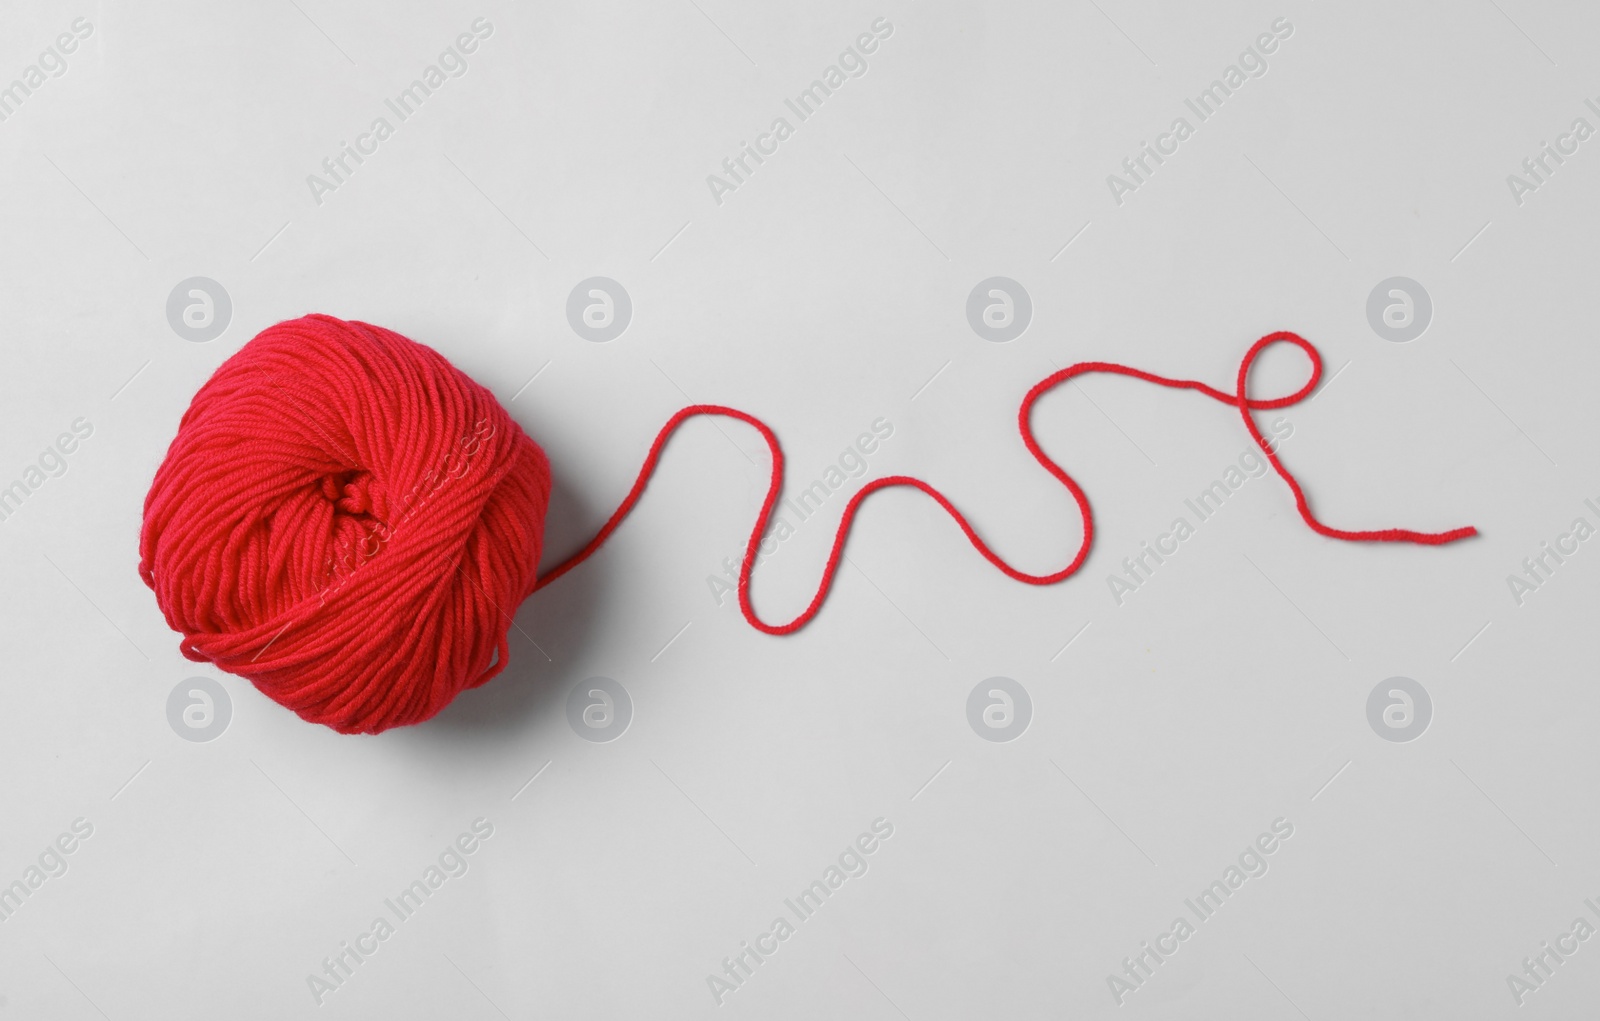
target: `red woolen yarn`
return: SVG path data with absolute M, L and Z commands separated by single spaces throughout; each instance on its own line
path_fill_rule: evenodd
M 783 487 L 783 455 L 774 431 L 753 415 L 721 405 L 691 405 L 674 414 L 656 436 L 630 492 L 592 540 L 573 555 L 536 578 L 551 479 L 547 458 L 489 393 L 428 348 L 382 328 L 315 315 L 271 326 L 225 362 L 194 398 L 146 499 L 140 569 L 189 658 L 247 677 L 264 693 L 307 719 L 347 733 L 371 733 L 428 719 L 466 688 L 482 685 L 507 665 L 510 616 L 524 598 L 594 555 L 639 501 L 670 437 L 682 423 L 701 414 L 732 418 L 754 427 L 770 449 L 771 473 L 767 495 L 748 540 L 738 583 L 739 606 L 748 623 L 767 634 L 791 634 L 815 617 L 827 597 L 857 510 L 872 493 L 889 487 L 915 487 L 945 510 L 980 554 L 1008 577 L 1033 585 L 1055 585 L 1081 570 L 1092 547 L 1095 523 L 1086 493 L 1040 445 L 1030 424 L 1033 407 L 1046 393 L 1082 374 L 1107 372 L 1202 395 L 1237 409 L 1251 438 L 1293 495 L 1299 516 L 1315 533 L 1338 540 L 1443 545 L 1478 534 L 1470 525 L 1438 533 L 1391 528 L 1347 532 L 1317 520 L 1303 490 L 1255 424 L 1252 411 L 1288 407 L 1311 395 L 1322 375 L 1317 348 L 1292 332 L 1278 331 L 1256 340 L 1240 362 L 1232 392 L 1109 362 L 1079 362 L 1048 376 L 1028 391 L 1017 414 L 1026 449 L 1074 498 L 1083 522 L 1081 545 L 1068 565 L 1047 575 L 1024 572 L 999 557 L 942 491 L 913 476 L 887 476 L 868 481 L 847 503 L 815 595 L 800 615 L 782 624 L 761 621 L 749 597 L 752 569 Z M 1280 342 L 1298 347 L 1311 360 L 1311 377 L 1298 391 L 1278 399 L 1248 396 L 1250 370 L 1263 351 Z
M 140 572 L 181 641 L 182 654 L 250 679 L 263 693 L 307 719 L 346 733 L 371 733 L 428 719 L 466 688 L 482 685 L 507 665 L 509 615 L 533 588 L 551 483 L 548 459 L 490 393 L 429 348 L 383 328 L 314 314 L 268 328 L 230 357 L 195 395 L 145 500 Z

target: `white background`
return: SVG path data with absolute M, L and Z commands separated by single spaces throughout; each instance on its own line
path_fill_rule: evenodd
M 1599 499 L 1593 305 L 1600 141 L 1589 141 L 1519 206 L 1505 180 L 1600 96 L 1595 10 L 1562 3 L 916 3 L 367 3 L 276 0 L 249 4 L 10 4 L 0 16 L 0 86 L 83 16 L 91 37 L 0 128 L 0 485 L 15 479 L 80 415 L 94 433 L 0 528 L 0 882 L 10 883 L 80 816 L 95 832 L 0 928 L 0 1018 L 974 1017 L 1493 1018 L 1518 1010 L 1506 980 L 1600 896 L 1594 615 L 1600 558 L 1587 544 L 1519 606 L 1505 578 Z M 1305 529 L 1277 479 L 1252 480 L 1119 607 L 1105 581 L 1249 445 L 1234 411 L 1203 398 L 1098 375 L 1047 397 L 1036 417 L 1041 439 L 1095 500 L 1097 545 L 1081 575 L 1048 590 L 1011 583 L 978 557 L 930 500 L 903 489 L 869 501 L 827 608 L 799 636 L 760 636 L 707 583 L 742 546 L 765 486 L 765 450 L 750 429 L 694 422 L 672 443 L 645 501 L 601 556 L 520 608 L 506 672 L 425 725 L 356 738 L 305 723 L 234 677 L 185 661 L 135 568 L 142 498 L 190 397 L 216 366 L 267 324 L 313 311 L 377 322 L 435 347 L 498 395 L 554 464 L 546 563 L 579 545 L 621 498 L 659 424 L 689 400 L 736 404 L 779 431 L 796 482 L 814 480 L 875 417 L 894 423 L 870 473 L 914 473 L 945 489 L 1008 559 L 1037 572 L 1065 564 L 1082 534 L 1072 500 L 1021 448 L 1014 417 L 1022 393 L 1058 365 L 1103 358 L 1228 387 L 1249 342 L 1275 328 L 1299 331 L 1322 349 L 1332 381 L 1297 408 L 1283 453 L 1326 521 L 1345 528 L 1479 526 L 1482 537 L 1446 548 L 1340 544 Z M 1119 207 L 1104 180 L 1280 16 L 1295 29 L 1254 78 Z M 469 64 L 319 206 L 305 180 L 479 16 L 494 26 Z M 306 981 L 479 816 L 494 837 L 319 1008 Z M 894 837 L 719 1008 L 706 981 L 879 816 Z M 880 16 L 894 34 L 744 185 L 715 204 L 704 181 Z M 1295 835 L 1119 1009 L 1106 981 L 1280 816 Z M 847 489 L 757 571 L 755 600 L 769 619 L 788 619 L 809 599 Z M 974 283 L 998 274 L 1023 283 L 1035 307 L 1028 331 L 1008 344 L 980 339 L 963 311 Z M 1365 716 L 1368 692 L 1391 676 L 1415 678 L 1433 697 L 1432 725 L 1411 743 L 1382 741 Z M 571 686 L 599 674 L 627 688 L 635 717 L 615 742 L 581 741 L 563 711 Z M 965 715 L 968 692 L 992 675 L 1016 679 L 1033 699 L 1030 728 L 1009 744 L 980 740 Z M 635 317 L 616 341 L 586 342 L 565 321 L 567 292 L 594 274 L 624 283 Z M 1517 1015 L 1568 1019 L 1600 1000 L 1600 944 L 1582 944 Z M 1393 344 L 1367 323 L 1368 291 L 1397 274 L 1428 288 L 1434 320 L 1419 340 Z M 232 696 L 232 725 L 209 744 L 181 740 L 165 714 L 175 684 L 214 675 Z M 219 340 L 189 343 L 165 319 L 173 284 L 199 274 L 222 283 L 235 309 Z M 1289 393 L 1307 370 L 1291 352 L 1262 362 L 1258 393 Z

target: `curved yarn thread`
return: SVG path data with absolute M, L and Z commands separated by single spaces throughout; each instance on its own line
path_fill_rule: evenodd
M 1068 489 L 1079 507 L 1084 533 L 1078 552 L 1064 568 L 1048 574 L 1029 574 L 1010 565 L 985 542 L 960 510 L 939 489 L 913 476 L 884 476 L 868 482 L 847 502 L 815 595 L 803 611 L 787 624 L 769 624 L 761 619 L 752 605 L 749 589 L 757 551 L 782 489 L 784 460 L 777 437 L 765 423 L 748 413 L 720 405 L 693 405 L 676 412 L 657 434 L 631 490 L 588 545 L 540 577 L 533 590 L 541 589 L 591 557 L 614 532 L 641 497 L 668 439 L 682 423 L 701 414 L 733 418 L 753 426 L 766 442 L 773 462 L 767 494 L 748 541 L 738 580 L 739 606 L 746 620 L 759 631 L 774 635 L 790 634 L 806 625 L 820 610 L 833 583 L 853 521 L 862 503 L 875 491 L 900 486 L 914 488 L 929 496 L 953 518 L 974 548 L 1006 576 L 1035 586 L 1052 585 L 1071 577 L 1084 565 L 1094 540 L 1093 509 L 1082 487 L 1040 447 L 1030 422 L 1034 406 L 1048 391 L 1082 374 L 1105 373 L 1128 376 L 1169 388 L 1193 390 L 1238 409 L 1251 437 L 1292 492 L 1302 520 L 1318 534 L 1346 541 L 1406 542 L 1427 545 L 1442 545 L 1478 534 L 1475 527 L 1467 526 L 1440 532 L 1421 532 L 1399 528 L 1353 531 L 1329 527 L 1314 516 L 1301 485 L 1272 450 L 1250 413 L 1296 405 L 1313 391 L 1323 375 L 1323 363 L 1316 346 L 1291 331 L 1278 331 L 1257 339 L 1241 361 L 1232 395 L 1199 381 L 1170 378 L 1112 362 L 1080 362 L 1047 376 L 1028 391 L 1019 408 L 1018 425 L 1025 447 L 1042 466 Z M 1249 374 L 1256 360 L 1267 347 L 1284 341 L 1299 347 L 1312 362 L 1311 378 L 1288 397 L 1256 399 L 1248 397 Z

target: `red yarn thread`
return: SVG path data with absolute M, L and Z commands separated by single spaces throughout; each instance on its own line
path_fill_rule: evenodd
M 1018 425 L 1025 447 L 1044 468 L 1065 485 L 1078 504 L 1083 523 L 1083 537 L 1076 555 L 1067 566 L 1051 574 L 1033 575 L 1014 568 L 993 551 L 951 501 L 932 485 L 911 476 L 887 476 L 872 480 L 853 495 L 845 508 L 816 593 L 805 610 L 787 624 L 769 624 L 759 619 L 750 600 L 749 587 L 757 551 L 782 489 L 783 457 L 776 435 L 762 421 L 744 412 L 720 405 L 693 405 L 675 413 L 658 434 L 632 488 L 613 515 L 585 547 L 538 579 L 534 590 L 544 587 L 592 556 L 620 524 L 640 498 L 669 437 L 683 421 L 698 415 L 720 415 L 748 423 L 759 431 L 771 452 L 772 469 L 768 492 L 747 545 L 738 583 L 739 604 L 746 621 L 762 632 L 775 635 L 790 634 L 807 624 L 819 611 L 829 591 L 857 511 L 867 497 L 881 489 L 905 485 L 921 491 L 938 503 L 956 522 L 978 553 L 1009 577 L 1033 585 L 1052 585 L 1074 575 L 1086 561 L 1094 536 L 1093 515 L 1086 493 L 1039 445 L 1030 423 L 1033 406 L 1047 392 L 1079 375 L 1097 372 L 1125 375 L 1170 388 L 1196 390 L 1213 399 L 1238 408 L 1249 433 L 1293 493 L 1301 518 L 1318 534 L 1347 541 L 1381 541 L 1441 545 L 1478 534 L 1472 525 L 1434 534 L 1397 528 L 1366 531 L 1347 531 L 1326 526 L 1312 514 L 1303 489 L 1268 444 L 1249 412 L 1281 408 L 1300 402 L 1314 390 L 1324 370 L 1319 351 L 1305 339 L 1289 331 L 1277 331 L 1257 340 L 1241 361 L 1232 396 L 1199 381 L 1168 378 L 1117 363 L 1081 361 L 1043 379 L 1029 390 L 1018 411 Z M 1289 396 L 1267 400 L 1250 399 L 1247 395 L 1249 373 L 1260 353 L 1273 344 L 1286 341 L 1298 346 L 1310 358 L 1313 371 L 1306 385 Z
M 949 513 L 978 552 L 1007 576 L 1036 586 L 1061 582 L 1082 568 L 1094 539 L 1093 515 L 1085 491 L 1039 446 L 1031 425 L 1032 408 L 1045 393 L 1078 375 L 1102 371 L 1199 393 L 1238 409 L 1252 438 L 1293 493 L 1301 518 L 1319 534 L 1347 541 L 1387 541 L 1440 545 L 1477 534 L 1471 526 L 1434 534 L 1401 529 L 1345 532 L 1316 520 L 1300 485 L 1268 445 L 1250 411 L 1287 407 L 1309 396 L 1322 376 L 1322 361 L 1315 347 L 1294 333 L 1277 331 L 1255 342 L 1240 364 L 1233 393 L 1108 362 L 1081 362 L 1042 379 L 1024 397 L 1017 419 L 1025 448 L 1073 494 L 1083 522 L 1083 539 L 1071 563 L 1053 574 L 1031 575 L 1004 562 L 941 491 L 913 476 L 887 476 L 865 483 L 845 507 L 816 593 L 801 614 L 783 625 L 759 619 L 748 593 L 756 555 L 782 488 L 784 459 L 776 434 L 755 416 L 721 405 L 693 405 L 675 413 L 657 435 L 627 496 L 589 544 L 540 577 L 537 571 L 552 476 L 544 453 L 488 392 L 424 345 L 375 326 L 316 314 L 269 327 L 228 359 L 196 395 L 145 499 L 140 569 L 171 627 L 182 634 L 181 654 L 248 678 L 265 694 L 303 717 L 345 733 L 371 733 L 431 718 L 464 689 L 488 682 L 509 662 L 507 635 L 515 605 L 594 555 L 640 500 L 670 436 L 689 417 L 715 414 L 748 423 L 760 433 L 772 456 L 771 481 L 746 548 L 738 585 L 740 609 L 751 625 L 768 634 L 789 634 L 811 621 L 827 598 L 858 508 L 875 491 L 896 486 L 916 487 Z M 1288 397 L 1252 400 L 1247 393 L 1250 370 L 1263 349 L 1284 340 L 1301 348 L 1313 363 L 1310 381 Z

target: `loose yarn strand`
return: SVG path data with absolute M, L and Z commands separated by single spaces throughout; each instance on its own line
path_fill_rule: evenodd
M 1277 331 L 1258 339 L 1241 360 L 1233 393 L 1223 392 L 1201 381 L 1170 378 L 1113 362 L 1080 362 L 1045 377 L 1029 390 L 1018 409 L 1018 428 L 1027 451 L 1071 493 L 1080 511 L 1083 536 L 1074 558 L 1060 570 L 1046 574 L 1030 574 L 1010 565 L 985 542 L 961 511 L 937 488 L 915 476 L 886 476 L 871 480 L 854 494 L 845 507 L 815 593 L 803 612 L 785 624 L 770 624 L 760 618 L 751 601 L 750 584 L 757 553 L 784 485 L 784 457 L 777 437 L 765 423 L 744 411 L 720 405 L 698 404 L 682 408 L 668 420 L 657 435 L 628 494 L 599 531 L 583 548 L 538 578 L 532 592 L 543 588 L 593 556 L 616 530 L 642 496 L 668 440 L 683 422 L 701 415 L 728 417 L 751 425 L 761 435 L 771 454 L 771 474 L 767 493 L 748 540 L 739 576 L 738 595 L 741 612 L 751 626 L 771 636 L 797 632 L 818 614 L 830 590 L 856 515 L 865 500 L 879 490 L 902 486 L 917 489 L 933 499 L 955 521 L 973 547 L 1007 577 L 1035 586 L 1054 585 L 1076 574 L 1084 564 L 1093 543 L 1094 527 L 1091 505 L 1082 487 L 1040 447 L 1031 422 L 1034 405 L 1047 393 L 1077 376 L 1095 373 L 1123 375 L 1173 389 L 1194 390 L 1214 400 L 1237 408 L 1253 441 L 1292 493 L 1301 519 L 1317 534 L 1345 541 L 1401 542 L 1440 546 L 1479 534 L 1471 525 L 1436 533 L 1397 528 L 1352 531 L 1327 526 L 1314 515 L 1301 485 L 1270 446 L 1250 412 L 1291 406 L 1311 395 L 1321 378 L 1324 364 L 1316 347 L 1292 331 Z M 1297 391 L 1284 397 L 1257 400 L 1248 396 L 1249 373 L 1260 354 L 1272 345 L 1285 342 L 1295 345 L 1310 358 L 1311 378 Z

